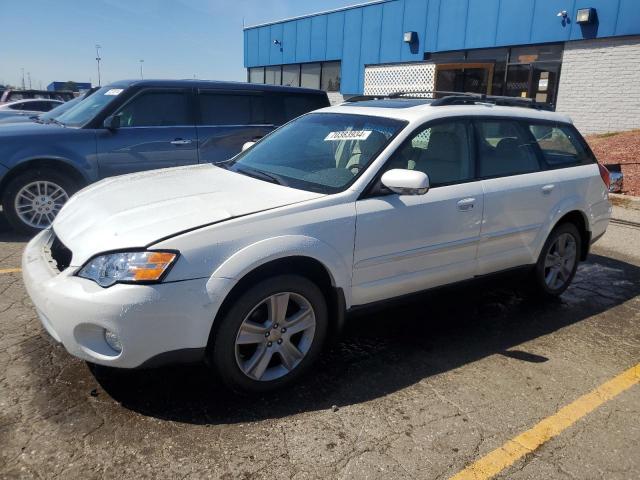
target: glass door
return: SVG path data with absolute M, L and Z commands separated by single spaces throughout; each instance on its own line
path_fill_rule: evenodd
M 492 87 L 494 63 L 451 63 L 449 64 L 436 64 L 436 78 L 435 87 L 436 91 L 457 92 L 464 92 L 492 94 Z
M 539 62 L 532 64 L 531 86 L 530 97 L 541 103 L 547 103 L 551 105 L 555 105 L 556 101 L 560 67 L 560 63 L 545 63 Z

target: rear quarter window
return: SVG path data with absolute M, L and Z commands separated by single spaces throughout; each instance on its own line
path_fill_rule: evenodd
M 282 125 L 297 117 L 312 111 L 329 106 L 329 103 L 326 95 L 314 94 L 281 94 L 277 93 L 271 95 L 267 115 L 267 122 L 276 125 Z
M 583 140 L 573 126 L 560 124 L 540 123 L 529 123 L 528 127 L 539 147 L 545 162 L 549 167 L 554 168 L 579 165 L 593 162 L 594 158 Z

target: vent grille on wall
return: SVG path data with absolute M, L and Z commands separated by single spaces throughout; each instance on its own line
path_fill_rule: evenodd
M 398 92 L 427 91 L 431 91 L 435 90 L 435 65 L 424 63 L 411 63 L 407 64 L 399 64 L 372 66 L 365 66 L 364 95 L 383 95 Z

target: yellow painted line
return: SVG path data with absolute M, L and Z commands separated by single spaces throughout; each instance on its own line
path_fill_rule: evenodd
M 11 268 L 9 269 L 0 269 L 0 274 L 17 273 L 22 271 L 22 269 L 20 268 Z
M 493 477 L 526 455 L 533 452 L 543 444 L 564 431 L 580 419 L 626 390 L 640 382 L 640 363 L 639 363 L 566 406 L 553 415 L 541 421 L 529 430 L 522 433 L 468 466 L 449 480 L 486 480 Z

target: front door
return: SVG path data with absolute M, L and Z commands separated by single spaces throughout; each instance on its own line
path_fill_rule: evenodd
M 352 295 L 354 304 L 364 304 L 470 278 L 476 274 L 476 256 L 483 211 L 483 194 L 480 182 L 474 182 L 475 170 L 469 133 L 472 126 L 465 120 L 454 120 L 429 124 L 421 128 L 399 148 L 383 170 L 398 168 L 421 170 L 429 175 L 431 188 L 426 194 L 413 196 L 393 194 L 382 194 L 361 199 L 356 203 L 357 213 Z
M 120 117 L 120 128 L 113 130 L 100 130 L 97 134 L 97 149 L 100 177 L 106 177 L 139 171 L 193 164 L 198 163 L 196 127 L 191 112 L 188 89 L 173 89 L 169 90 L 145 90 L 140 92 L 114 114 Z

